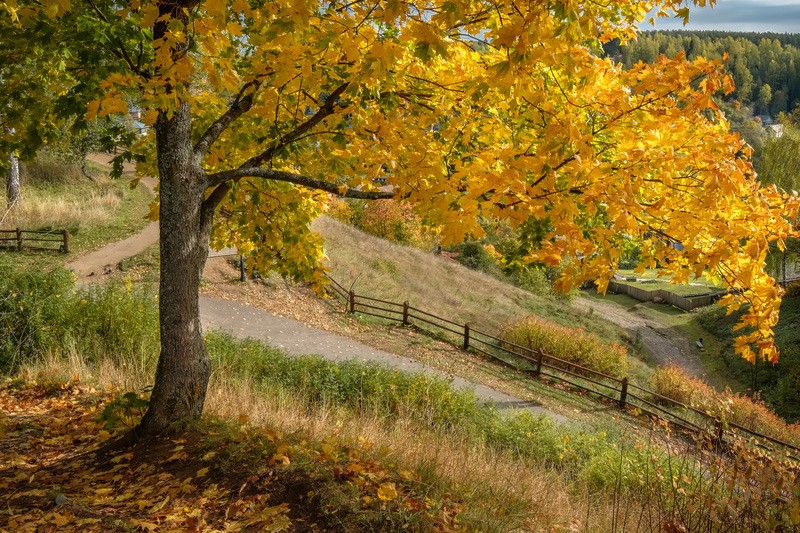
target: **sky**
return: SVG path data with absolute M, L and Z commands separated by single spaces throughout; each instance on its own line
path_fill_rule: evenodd
M 682 21 L 677 19 L 657 19 L 655 29 L 719 30 L 728 31 L 746 31 L 788 33 L 800 33 L 800 0 L 718 0 L 714 8 L 704 8 L 690 7 L 690 21 L 687 26 L 683 26 Z M 650 24 L 642 24 L 641 29 L 653 29 Z

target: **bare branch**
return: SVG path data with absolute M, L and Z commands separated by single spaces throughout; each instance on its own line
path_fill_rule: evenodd
M 230 105 L 225 113 L 218 118 L 201 136 L 194 148 L 194 153 L 198 158 L 203 156 L 211 147 L 225 130 L 236 120 L 250 109 L 254 102 L 254 96 L 261 83 L 260 81 L 252 81 L 247 83 L 242 87 L 234 100 Z
M 241 169 L 258 167 L 265 162 L 270 160 L 278 151 L 300 138 L 317 125 L 325 118 L 334 113 L 337 100 L 349 86 L 349 82 L 345 82 L 337 88 L 326 98 L 325 103 L 320 106 L 316 113 L 307 120 L 292 131 L 282 137 L 281 139 L 261 153 L 242 164 L 239 168 Z
M 395 193 L 391 191 L 366 191 L 294 173 L 258 167 L 250 167 L 221 172 L 209 175 L 208 180 L 211 185 L 218 185 L 248 177 L 252 177 L 287 182 L 306 187 L 331 193 L 342 197 L 373 200 L 378 199 L 389 199 L 395 197 Z M 216 188 L 212 194 L 217 193 Z

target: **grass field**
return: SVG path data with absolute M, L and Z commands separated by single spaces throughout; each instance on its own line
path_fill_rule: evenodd
M 649 269 L 640 274 L 635 273 L 633 270 L 618 270 L 616 273 L 626 279 L 617 282 L 633 286 L 644 290 L 651 291 L 664 290 L 682 296 L 686 296 L 709 293 L 725 289 L 719 286 L 704 276 L 692 281 L 688 285 L 671 283 L 669 278 L 658 276 L 658 270 L 654 269 Z M 628 281 L 628 278 L 635 278 L 639 281 Z
M 111 180 L 108 176 L 109 168 L 90 162 L 86 166 L 91 179 L 82 173 L 79 165 L 63 163 L 46 159 L 38 159 L 23 165 L 22 176 L 22 204 L 12 209 L 0 211 L 0 228 L 7 229 L 20 228 L 30 230 L 52 229 L 69 231 L 71 252 L 67 255 L 52 252 L 26 251 L 22 253 L 12 252 L 16 262 L 38 266 L 62 264 L 84 252 L 126 237 L 140 230 L 148 222 L 145 218 L 152 196 L 142 184 L 132 189 L 126 179 Z

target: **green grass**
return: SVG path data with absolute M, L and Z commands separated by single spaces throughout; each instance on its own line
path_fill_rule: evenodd
M 730 349 L 725 342 L 703 326 L 700 320 L 701 310 L 687 312 L 672 306 L 650 302 L 641 302 L 629 296 L 621 294 L 611 294 L 601 295 L 593 291 L 584 291 L 583 295 L 588 298 L 601 300 L 612 303 L 624 309 L 631 310 L 640 316 L 665 326 L 674 330 L 687 339 L 703 339 L 704 349 L 697 354 L 705 372 L 705 378 L 708 383 L 720 390 L 729 388 L 735 392 L 741 392 L 745 387 L 729 372 L 723 358 L 725 351 Z
M 157 282 L 159 278 L 159 270 L 160 258 L 159 243 L 155 243 L 149 247 L 143 252 L 120 261 L 118 267 L 123 276 L 132 278 L 139 282 L 152 283 Z
M 721 355 L 718 359 L 726 372 L 737 380 L 741 389 L 755 387 L 779 414 L 791 421 L 800 421 L 800 297 L 789 297 L 782 300 L 778 325 L 774 328 L 776 344 L 781 352 L 779 361 L 775 365 L 760 360 L 755 366 L 743 360 L 733 353 L 732 344 L 737 332 L 732 330 L 738 321 L 739 312 L 726 316 L 724 310 L 710 308 L 698 314 L 698 322 L 713 333 L 719 341 Z
M 94 180 L 85 177 L 78 166 L 47 159 L 27 163 L 24 168 L 22 185 L 23 203 L 6 214 L 2 227 L 6 229 L 19 227 L 23 229 L 37 230 L 41 229 L 68 230 L 70 234 L 70 254 L 46 251 L 0 252 L 9 256 L 20 265 L 42 268 L 63 264 L 83 253 L 134 234 L 146 225 L 146 217 L 152 196 L 141 183 L 133 190 L 126 179 L 112 180 L 107 177 L 109 169 L 95 163 L 89 163 L 87 167 Z
M 682 296 L 688 296 L 708 293 L 723 290 L 723 287 L 718 286 L 704 276 L 695 280 L 691 280 L 689 285 L 671 283 L 668 277 L 659 277 L 657 269 L 649 269 L 640 274 L 630 270 L 617 270 L 617 274 L 627 279 L 624 280 L 617 280 L 618 283 L 629 285 L 648 291 L 664 290 Z M 627 278 L 637 278 L 637 280 L 653 280 L 651 281 L 628 281 Z

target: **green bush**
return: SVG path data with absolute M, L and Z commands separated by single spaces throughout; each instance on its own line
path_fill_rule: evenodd
M 478 241 L 465 241 L 451 248 L 451 251 L 459 254 L 454 258 L 461 264 L 471 269 L 476 270 L 498 277 L 502 277 L 502 273 L 498 264 L 494 257 L 487 251 L 483 244 Z
M 535 351 L 542 350 L 545 354 L 601 372 L 619 377 L 625 376 L 628 368 L 627 351 L 623 346 L 603 341 L 594 335 L 585 332 L 581 329 L 567 327 L 544 321 L 534 317 L 529 317 L 507 325 L 501 330 L 500 339 Z
M 132 287 L 129 283 L 117 282 L 76 290 L 72 273 L 62 268 L 57 268 L 47 272 L 17 269 L 8 261 L 4 261 L 4 274 L 0 279 L 0 353 L 0 372 L 13 372 L 25 363 L 34 362 L 45 354 L 56 354 L 74 350 L 88 361 L 98 361 L 109 356 L 117 364 L 132 364 L 152 366 L 159 352 L 157 299 L 153 290 L 146 287 Z
M 92 285 L 74 294 L 67 319 L 66 340 L 74 341 L 81 354 L 88 360 L 95 362 L 102 357 L 109 357 L 117 364 L 135 365 L 139 368 L 154 368 L 160 349 L 157 295 L 154 289 L 147 285 L 133 287 L 129 281 L 123 282 L 113 281 L 104 285 Z
M 56 269 L 49 272 L 16 269 L 10 261 L 4 260 L 1 266 L 3 274 L 0 278 L 0 371 L 9 372 L 59 346 L 66 329 L 66 318 L 70 313 L 73 281 L 71 273 L 63 269 Z

